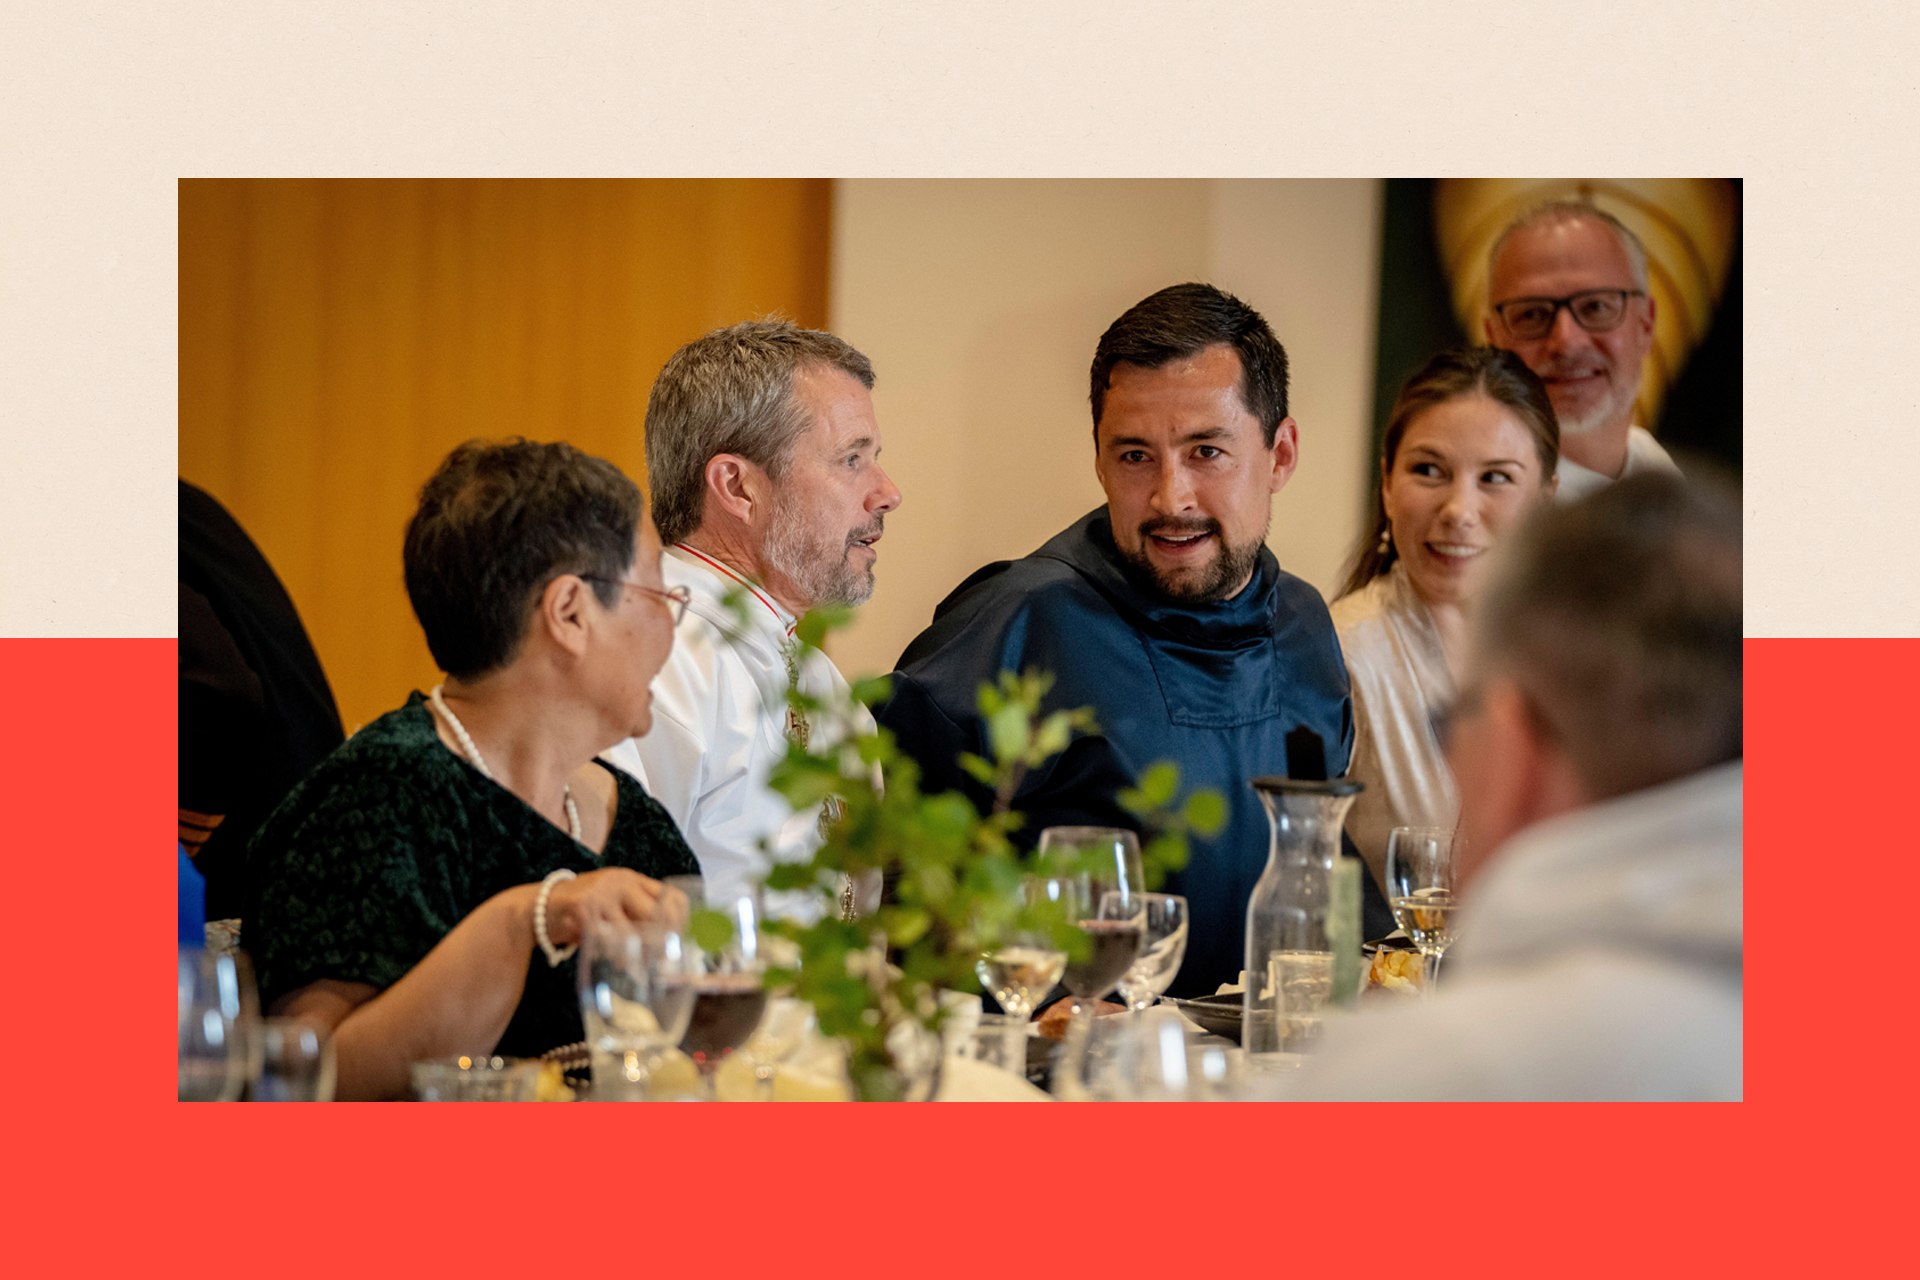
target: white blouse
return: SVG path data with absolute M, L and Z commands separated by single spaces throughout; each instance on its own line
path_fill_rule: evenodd
M 1383 889 L 1388 834 L 1396 826 L 1455 826 L 1460 803 L 1454 782 L 1432 730 L 1429 713 L 1452 702 L 1456 687 L 1438 630 L 1425 604 L 1418 597 L 1398 561 L 1387 573 L 1334 603 L 1330 609 L 1351 681 L 1356 733 L 1349 775 L 1366 785 L 1347 816 L 1345 828 Z

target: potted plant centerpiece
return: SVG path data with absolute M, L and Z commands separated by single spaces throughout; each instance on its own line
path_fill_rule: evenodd
M 823 841 L 809 862 L 775 864 L 766 882 L 769 889 L 818 893 L 822 907 L 816 924 L 774 920 L 767 929 L 789 940 L 789 961 L 769 969 L 766 982 L 812 1004 L 821 1032 L 844 1044 L 853 1095 L 862 1100 L 929 1099 L 937 1086 L 944 991 L 979 992 L 976 964 L 1010 930 L 1046 933 L 1073 959 L 1084 959 L 1089 942 L 1056 902 L 1027 903 L 1021 887 L 1043 865 L 1014 838 L 1025 818 L 1012 807 L 1023 777 L 1066 747 L 1076 734 L 1097 731 L 1088 708 L 1042 710 L 1052 679 L 1044 673 L 1004 673 L 977 691 L 989 755 L 962 754 L 957 763 L 994 796 L 987 813 L 958 791 L 922 795 L 918 765 L 854 706 L 826 706 L 788 687 L 789 708 L 827 730 L 811 735 L 825 750 L 792 745 L 769 781 L 798 811 L 823 805 Z M 1153 834 L 1141 852 L 1149 887 L 1186 863 L 1189 830 L 1212 836 L 1224 822 L 1225 804 L 1217 792 L 1198 791 L 1176 807 L 1180 776 L 1174 764 L 1152 765 L 1119 800 Z M 849 613 L 840 608 L 809 614 L 795 631 L 798 644 L 816 647 Z M 858 916 L 842 908 L 845 886 L 877 880 L 887 887 L 878 906 Z M 886 676 L 854 682 L 851 695 L 862 706 L 886 698 Z

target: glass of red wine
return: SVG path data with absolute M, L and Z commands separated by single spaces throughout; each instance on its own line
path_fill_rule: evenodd
M 748 1042 L 766 1013 L 769 995 L 763 980 L 767 965 L 760 928 L 764 916 L 758 886 L 745 886 L 735 890 L 709 889 L 700 876 L 669 877 L 666 883 L 686 894 L 691 910 L 688 931 L 700 948 L 700 967 L 693 981 L 696 1000 L 679 1048 L 693 1060 L 711 1094 L 712 1076 L 724 1060 Z
M 1076 998 L 1074 1010 L 1091 1012 L 1094 1004 L 1114 991 L 1143 948 L 1145 936 L 1143 865 L 1135 833 L 1124 829 L 1080 826 L 1056 826 L 1042 830 L 1037 850 L 1041 866 L 1049 876 L 1076 877 L 1086 893 L 1070 917 L 1089 939 L 1089 959 L 1069 962 L 1062 982 Z
M 1083 874 L 1038 877 L 1028 883 L 1029 900 L 1055 903 L 1064 910 L 1067 922 L 1077 927 L 1086 941 L 1078 959 L 1070 954 L 1061 981 L 1074 998 L 1073 1016 L 1091 1018 L 1100 999 L 1112 993 L 1140 953 L 1144 938 L 1144 920 L 1138 899 L 1114 889 L 1095 897 L 1090 877 Z

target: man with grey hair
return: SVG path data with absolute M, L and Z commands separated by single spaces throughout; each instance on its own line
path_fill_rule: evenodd
M 766 874 L 763 841 L 778 861 L 805 861 L 818 845 L 818 809 L 796 814 L 765 782 L 790 740 L 821 748 L 836 729 L 787 712 L 785 693 L 791 683 L 811 697 L 864 718 L 834 665 L 816 649 L 802 654 L 793 637 L 799 616 L 826 604 L 860 604 L 871 594 L 884 517 L 902 498 L 877 461 L 881 440 L 869 392 L 875 378 L 868 359 L 836 336 L 769 319 L 722 328 L 685 345 L 668 360 L 649 394 L 645 442 L 654 519 L 665 549 L 663 573 L 670 590 L 688 597 L 668 663 L 653 682 L 654 728 L 607 753 L 609 760 L 637 776 L 674 819 L 700 862 L 710 893 L 739 892 Z M 769 896 L 769 911 L 805 916 L 809 898 Z
M 1633 423 L 1633 408 L 1654 331 L 1655 303 L 1650 293 L 1645 249 L 1633 232 L 1612 216 L 1589 204 L 1558 200 L 1535 207 L 1512 222 L 1494 243 L 1489 256 L 1489 313 L 1484 322 L 1487 342 L 1518 354 L 1547 387 L 1560 427 L 1559 501 L 1570 502 L 1623 476 L 1649 470 L 1678 471 L 1676 465 L 1648 431 Z
M 1365 1012 L 1327 1028 L 1322 1050 L 1301 1074 L 1299 1096 L 1357 1099 L 1739 1099 L 1742 1095 L 1742 638 L 1740 520 L 1736 503 L 1712 486 L 1688 485 L 1669 475 L 1637 475 L 1542 515 L 1506 545 L 1477 617 L 1463 690 L 1443 735 L 1463 800 L 1456 874 L 1465 898 L 1437 996 L 1382 1013 Z

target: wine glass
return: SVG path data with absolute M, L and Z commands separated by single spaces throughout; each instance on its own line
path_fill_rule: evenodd
M 1077 960 L 1069 957 L 1061 979 L 1074 998 L 1074 1013 L 1092 1015 L 1093 1004 L 1112 992 L 1142 950 L 1144 924 L 1137 895 L 1123 888 L 1109 889 L 1095 899 L 1089 875 L 1038 877 L 1029 881 L 1029 899 L 1058 903 L 1066 912 L 1067 921 L 1077 926 L 1088 942 L 1087 956 Z
M 1390 832 L 1386 860 L 1387 897 L 1397 924 L 1404 930 L 1424 957 L 1423 993 L 1431 996 L 1444 953 L 1453 940 L 1453 919 L 1456 909 L 1454 868 L 1461 840 L 1452 829 L 1428 827 L 1396 827 Z
M 739 1049 L 739 1057 L 753 1070 L 756 1099 L 770 1102 L 774 1097 L 774 1079 L 779 1066 L 802 1041 L 814 1024 L 815 1010 L 807 1001 L 790 998 L 772 998 L 755 1031 Z
M 189 947 L 178 952 L 178 1099 L 182 1101 L 236 1101 L 256 1071 L 253 1064 L 258 1042 L 254 1029 L 259 1020 L 258 996 L 250 964 L 240 951 L 215 952 Z
M 1189 931 L 1188 903 L 1184 897 L 1158 893 L 1138 894 L 1138 910 L 1143 926 L 1142 951 L 1120 980 L 1119 991 L 1130 1010 L 1137 1013 L 1153 1005 L 1172 983 L 1183 962 Z M 1117 893 L 1103 895 L 1101 915 L 1120 918 L 1128 909 Z
M 696 914 L 688 926 L 696 942 L 710 929 L 719 930 L 724 919 L 724 941 L 711 936 L 700 952 L 700 971 L 694 980 L 695 1002 L 679 1048 L 694 1061 L 711 1093 L 712 1076 L 724 1059 L 747 1042 L 761 1022 L 768 1006 L 768 992 L 762 982 L 767 964 L 761 943 L 762 899 L 757 885 L 738 890 L 708 889 L 700 876 L 675 876 L 664 882 L 685 893 Z
M 975 965 L 975 974 L 1007 1015 L 1024 1020 L 1030 1019 L 1036 1006 L 1059 981 L 1067 963 L 1067 953 L 1057 947 L 1048 935 L 1039 931 L 1009 930 L 1004 932 L 998 946 L 982 955 Z
M 254 1101 L 331 1101 L 334 1095 L 336 1072 L 333 1036 L 325 1026 L 297 1019 L 268 1018 L 260 1023 L 257 1032 L 262 1047 L 251 1095 Z
M 1043 829 L 1036 849 L 1045 875 L 1083 874 L 1088 877 L 1093 902 L 1097 903 L 1110 890 L 1131 898 L 1145 891 L 1141 854 L 1135 833 L 1123 829 L 1076 826 L 1057 826 Z
M 660 1056 L 678 1044 L 692 1016 L 695 994 L 694 980 L 703 972 L 698 949 L 685 934 L 665 923 L 600 921 L 586 928 L 581 939 L 578 966 L 579 989 L 596 1100 L 644 1100 L 649 1077 Z

